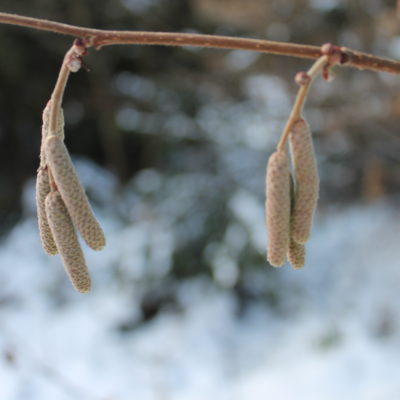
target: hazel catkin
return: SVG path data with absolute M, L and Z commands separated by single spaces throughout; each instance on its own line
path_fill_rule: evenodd
M 291 237 L 287 254 L 288 261 L 294 269 L 298 269 L 303 267 L 305 263 L 305 245 L 298 243 Z M 291 209 L 291 213 L 293 212 L 295 200 L 295 192 L 293 176 L 290 174 L 290 187 Z
M 266 222 L 268 233 L 268 254 L 267 258 L 270 264 L 276 267 L 281 266 L 285 262 L 290 240 L 290 209 L 291 205 L 290 196 L 290 182 L 289 161 L 286 152 L 282 151 L 277 151 L 270 156 L 267 167 L 266 186 Z
M 42 246 L 45 252 L 49 255 L 54 255 L 58 253 L 56 245 L 51 231 L 49 226 L 45 208 L 45 200 L 50 191 L 50 187 L 48 171 L 44 169 L 39 168 L 37 175 L 36 184 L 36 200 L 38 220 L 39 230 Z
M 84 190 L 80 182 L 65 145 L 61 139 L 55 136 L 50 136 L 46 138 L 45 147 L 45 154 L 55 182 L 65 204 L 73 223 L 89 247 L 95 250 L 101 250 L 105 245 L 105 237 L 103 232 L 93 213 Z
M 46 196 L 45 206 L 50 228 L 59 252 L 62 258 L 65 269 L 74 287 L 80 292 L 85 293 L 90 291 L 91 283 L 84 257 L 73 225 L 67 209 L 59 192 L 51 192 Z
M 295 184 L 295 198 L 291 220 L 291 238 L 298 243 L 303 244 L 308 240 L 311 232 L 312 222 L 318 199 L 319 189 L 319 180 L 311 132 L 308 124 L 304 118 L 299 118 L 293 125 L 289 138 L 291 152 L 292 156 Z
M 299 269 L 303 267 L 305 263 L 305 246 L 302 244 L 298 243 L 292 239 L 290 241 L 288 252 L 287 254 L 289 263 L 291 264 L 294 269 Z

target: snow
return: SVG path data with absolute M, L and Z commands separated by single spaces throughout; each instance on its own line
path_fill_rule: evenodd
M 68 282 L 57 257 L 47 257 L 41 250 L 32 205 L 33 193 L 31 182 L 25 191 L 26 216 L 0 244 L 0 387 L 0 398 L 6 400 L 88 399 L 107 400 L 141 399 L 200 400 L 211 398 L 226 400 L 303 399 L 396 400 L 400 398 L 399 362 L 400 358 L 399 309 L 398 295 L 400 287 L 398 210 L 389 203 L 325 209 L 318 214 L 312 239 L 307 247 L 308 263 L 302 271 L 295 271 L 288 267 L 258 272 L 274 282 L 281 300 L 276 309 L 259 298 L 254 300 L 244 314 L 238 316 L 236 299 L 230 289 L 239 265 L 232 255 L 246 236 L 246 230 L 253 230 L 249 237 L 257 250 L 265 238 L 259 216 L 262 203 L 245 191 L 234 193 L 230 205 L 233 220 L 226 233 L 223 246 L 215 245 L 206 251 L 213 262 L 217 283 L 203 277 L 187 279 L 175 287 L 180 309 L 166 307 L 153 319 L 126 333 L 116 328 L 123 321 L 140 319 L 139 303 L 144 286 L 155 282 L 167 285 L 174 243 L 168 219 L 154 213 L 150 203 L 145 214 L 139 199 L 126 194 L 112 210 L 96 210 L 107 233 L 108 247 L 101 253 L 85 251 L 93 281 L 93 290 L 88 296 L 75 293 Z M 124 226 L 116 216 L 133 199 L 132 222 Z M 102 201 L 106 203 L 114 186 L 109 176 L 107 193 Z M 160 187 L 159 176 L 148 170 L 156 188 Z M 143 179 L 139 177 L 134 186 L 141 188 Z M 257 240 L 253 233 L 264 236 Z M 145 185 L 144 192 L 153 190 Z M 153 254 L 145 259 L 144 252 Z

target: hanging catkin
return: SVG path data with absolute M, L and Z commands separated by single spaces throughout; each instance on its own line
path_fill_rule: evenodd
M 67 150 L 62 140 L 55 136 L 48 136 L 45 143 L 45 152 L 47 161 L 58 189 L 71 217 L 73 224 L 78 230 L 90 248 L 97 250 L 101 250 L 105 245 L 105 238 L 102 230 L 93 213 L 84 190 L 80 182 Z
M 268 162 L 266 182 L 266 221 L 268 233 L 268 260 L 270 264 L 277 267 L 282 265 L 285 262 L 289 244 L 290 230 L 290 182 L 289 161 L 286 152 L 282 151 L 277 151 L 271 155 Z
M 40 152 L 40 166 L 37 174 L 36 185 L 36 200 L 38 220 L 39 229 L 43 250 L 49 255 L 54 255 L 58 252 L 47 220 L 47 216 L 45 210 L 45 199 L 50 190 L 49 173 L 44 148 L 44 143 L 49 133 L 49 119 L 50 115 L 51 101 L 49 101 L 44 110 L 42 116 L 42 128 L 41 132 L 42 136 L 42 140 Z M 63 140 L 64 136 L 64 117 L 61 107 L 58 113 L 55 135 Z
M 298 243 L 291 238 L 290 237 L 290 242 L 287 254 L 288 261 L 292 266 L 293 268 L 298 269 L 303 267 L 305 263 L 305 245 Z M 293 212 L 295 200 L 295 194 L 294 181 L 292 175 L 290 175 L 290 189 L 291 209 L 291 213 Z
M 303 118 L 299 118 L 294 124 L 289 137 L 294 170 L 295 184 L 295 201 L 292 214 L 291 223 L 291 236 L 297 243 L 304 244 L 309 238 L 311 230 L 313 216 L 317 205 L 319 188 L 319 180 L 311 132 L 307 123 Z
M 76 233 L 67 209 L 59 192 L 52 192 L 47 195 L 45 203 L 47 215 L 50 227 L 58 249 L 63 261 L 65 269 L 74 287 L 80 292 L 84 293 L 90 291 L 91 283 L 84 257 L 78 241 Z
M 298 243 L 292 239 L 291 238 L 288 251 L 287 256 L 288 254 L 288 260 L 294 269 L 299 269 L 303 267 L 305 263 L 305 246 L 302 244 Z
M 54 255 L 58 253 L 56 245 L 48 223 L 45 207 L 45 201 L 46 197 L 50 191 L 50 188 L 48 171 L 41 168 L 40 167 L 37 174 L 36 185 L 36 199 L 38 219 L 39 231 L 43 249 L 49 255 Z

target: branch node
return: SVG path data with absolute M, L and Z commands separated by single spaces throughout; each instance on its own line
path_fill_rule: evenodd
M 83 39 L 79 38 L 74 40 L 73 45 L 66 55 L 65 60 L 66 66 L 70 72 L 77 72 L 81 68 L 83 64 L 82 57 L 87 54 L 87 48 Z
M 87 44 L 86 44 L 84 39 L 80 38 L 78 38 L 74 40 L 73 44 L 73 48 L 77 55 L 81 56 L 85 56 L 87 53 Z
M 96 37 L 95 35 L 87 34 L 82 38 L 81 39 L 82 43 L 85 48 L 87 49 L 91 47 L 95 46 L 96 41 Z
M 341 47 L 341 55 L 340 64 L 342 65 L 348 63 L 350 61 L 351 55 L 347 50 L 345 47 Z
M 321 46 L 321 53 L 322 55 L 326 55 L 328 59 L 328 64 L 331 65 L 340 64 L 342 53 L 341 49 L 339 46 L 331 44 L 332 43 L 326 43 Z

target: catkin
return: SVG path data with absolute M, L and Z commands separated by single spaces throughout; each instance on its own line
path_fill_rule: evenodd
M 36 199 L 39 231 L 43 249 L 49 255 L 54 255 L 58 253 L 56 245 L 51 231 L 49 226 L 45 208 L 45 201 L 46 197 L 50 191 L 50 188 L 48 171 L 40 168 L 37 173 L 36 188 Z
M 266 222 L 268 233 L 268 260 L 270 264 L 277 267 L 282 265 L 285 262 L 290 240 L 290 182 L 289 161 L 286 152 L 282 151 L 277 151 L 271 155 L 268 162 L 266 182 Z
M 88 246 L 95 250 L 101 250 L 105 245 L 105 237 L 103 232 L 93 213 L 84 190 L 80 182 L 67 150 L 62 140 L 55 136 L 50 136 L 46 138 L 45 147 L 45 154 L 56 184 L 59 191 L 71 217 L 73 223 L 84 239 Z
M 45 154 L 44 145 L 47 136 L 50 135 L 49 129 L 51 104 L 49 100 L 43 112 L 42 117 L 42 142 L 40 152 L 40 166 L 45 167 L 47 163 Z M 52 134 L 58 137 L 62 140 L 64 140 L 64 117 L 62 108 L 60 108 L 58 114 L 57 119 L 56 130 Z
M 67 209 L 59 192 L 52 192 L 47 195 L 45 203 L 47 215 L 50 227 L 60 254 L 62 258 L 65 269 L 74 287 L 80 292 L 84 293 L 90 291 L 91 283 L 84 257 L 78 241 L 76 233 Z
M 298 243 L 292 239 L 291 238 L 287 256 L 288 254 L 288 260 L 292 266 L 293 268 L 298 269 L 302 268 L 304 266 L 305 260 L 305 246 L 302 244 Z
M 303 267 L 305 263 L 305 247 L 303 244 L 297 243 L 291 236 L 287 256 L 289 262 L 293 268 L 298 269 Z M 295 200 L 295 194 L 294 181 L 292 175 L 290 175 L 290 189 L 291 209 L 291 213 L 293 212 Z
M 304 244 L 309 238 L 311 230 L 313 217 L 316 207 L 318 199 L 319 185 L 319 180 L 314 150 L 310 128 L 304 119 L 300 118 L 295 123 L 290 134 L 289 138 L 294 170 L 295 186 L 295 201 L 292 214 L 291 223 L 291 236 L 297 243 Z

